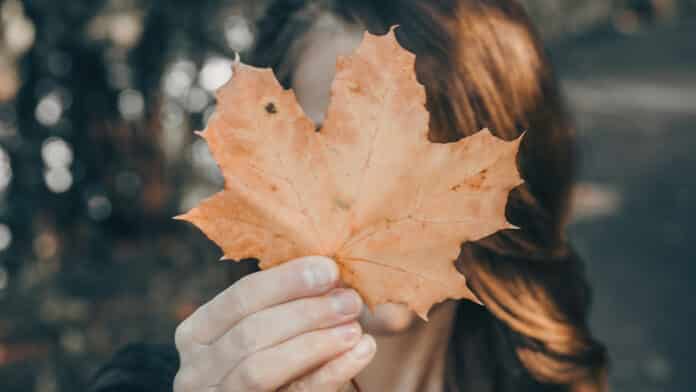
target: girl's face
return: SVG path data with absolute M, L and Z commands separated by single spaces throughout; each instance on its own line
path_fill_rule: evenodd
M 362 30 L 348 26 L 332 21 L 322 28 L 324 20 L 317 21 L 314 29 L 308 33 L 303 43 L 303 49 L 298 58 L 292 77 L 292 87 L 300 104 L 307 115 L 318 125 L 322 124 L 330 99 L 330 88 L 334 76 L 337 56 L 350 54 L 359 44 L 362 39 Z M 405 330 L 413 323 L 415 314 L 404 305 L 396 304 L 384 304 L 376 308 L 375 312 L 369 312 L 366 308 L 361 316 L 361 323 L 367 332 L 387 334 L 397 333 Z

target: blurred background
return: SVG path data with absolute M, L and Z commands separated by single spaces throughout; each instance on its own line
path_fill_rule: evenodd
M 230 62 L 236 50 L 242 53 L 254 42 L 253 23 L 264 11 L 265 1 L 215 0 L 0 0 L 0 391 L 80 391 L 87 377 L 120 346 L 133 340 L 170 342 L 177 323 L 247 269 L 216 262 L 220 252 L 194 228 L 170 219 L 221 188 L 221 178 L 203 142 L 191 133 L 201 128 L 215 106 L 213 91 L 230 77 Z M 594 329 L 609 346 L 613 361 L 611 383 L 614 391 L 693 391 L 690 369 L 696 361 L 690 336 L 694 313 L 695 237 L 688 225 L 696 214 L 696 70 L 696 0 L 526 0 L 526 5 L 543 33 L 576 116 L 582 153 L 582 172 L 576 191 L 571 237 L 588 264 L 588 271 L 595 288 Z

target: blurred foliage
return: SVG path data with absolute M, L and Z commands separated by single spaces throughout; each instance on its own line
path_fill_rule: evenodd
M 598 29 L 613 30 L 623 33 L 634 33 L 656 24 L 674 23 L 688 16 L 696 15 L 696 0 L 520 0 L 535 20 L 544 37 L 548 40 L 558 40 L 571 35 L 579 34 Z
M 157 0 L 0 0 L 0 257 L 0 389 L 43 392 L 80 390 L 87 376 L 119 346 L 133 340 L 171 341 L 175 325 L 196 307 L 254 266 L 213 263 L 220 253 L 193 228 L 170 219 L 221 187 L 221 177 L 203 142 L 191 132 L 201 128 L 214 108 L 214 90 L 229 77 L 231 57 L 235 51 L 243 51 L 253 43 L 252 21 L 263 12 L 264 2 Z M 527 5 L 549 40 L 601 27 L 627 33 L 639 30 L 643 25 L 673 21 L 683 14 L 693 14 L 696 1 L 644 0 L 526 0 Z

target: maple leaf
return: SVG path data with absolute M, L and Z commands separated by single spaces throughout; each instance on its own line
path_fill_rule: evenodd
M 522 183 L 515 161 L 522 137 L 508 143 L 484 130 L 453 143 L 431 143 L 428 138 L 429 118 L 424 87 L 415 79 L 415 56 L 399 46 L 392 31 L 381 37 L 367 33 L 353 56 L 339 57 L 326 120 L 320 132 L 303 112 L 292 91 L 283 89 L 269 69 L 259 69 L 235 62 L 231 80 L 217 92 L 218 105 L 203 135 L 226 180 L 224 189 L 179 218 L 192 222 L 223 249 L 225 259 L 258 258 L 263 269 L 306 255 L 325 255 L 337 261 L 343 282 L 358 291 L 370 307 L 387 302 L 406 304 L 425 320 L 432 305 L 445 299 L 476 298 L 454 265 L 462 242 L 473 241 L 513 226 L 504 217 L 509 190 Z

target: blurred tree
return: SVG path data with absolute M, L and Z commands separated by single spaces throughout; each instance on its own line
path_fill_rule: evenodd
M 42 390 L 80 390 L 86 376 L 117 347 L 132 339 L 169 340 L 176 324 L 201 302 L 234 280 L 244 270 L 227 268 L 228 274 L 221 274 L 221 266 L 213 262 L 220 253 L 191 228 L 170 218 L 220 186 L 220 179 L 203 143 L 193 138 L 192 129 L 199 128 L 214 102 L 211 92 L 230 75 L 228 58 L 233 45 L 249 44 L 250 34 L 243 19 L 226 19 L 219 15 L 236 15 L 232 7 L 228 13 L 218 2 L 92 0 L 63 2 L 9 0 L 2 3 L 3 20 L 13 20 L 20 15 L 26 23 L 16 28 L 4 24 L 5 42 L 31 41 L 22 54 L 4 62 L 24 80 L 17 92 L 7 91 L 0 107 L 1 134 L 0 183 L 4 181 L 0 209 L 0 294 L 0 381 L 1 390 Z

